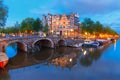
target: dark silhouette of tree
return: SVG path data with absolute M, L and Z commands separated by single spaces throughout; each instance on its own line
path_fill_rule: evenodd
M 83 33 L 87 32 L 91 34 L 95 34 L 97 37 L 99 34 L 100 33 L 104 33 L 113 34 L 111 35 L 118 34 L 108 26 L 105 27 L 98 21 L 95 22 L 93 21 L 89 18 L 85 18 L 84 21 L 83 21 L 81 26 L 82 32 Z
M 8 11 L 8 10 L 7 6 L 3 4 L 3 0 L 0 0 L 0 28 L 4 28 L 6 22 Z M 2 31 L 4 30 L 2 29 L 1 29 Z
M 33 25 L 35 20 L 32 18 L 28 18 L 30 17 L 27 18 L 22 21 L 20 30 L 23 32 L 28 31 L 26 32 L 31 32 L 29 31 L 33 30 Z
M 38 18 L 34 21 L 33 26 L 33 30 L 37 32 L 40 31 L 44 30 L 43 29 L 42 23 L 40 19 Z

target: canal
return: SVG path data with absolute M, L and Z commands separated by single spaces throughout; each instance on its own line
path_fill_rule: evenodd
M 5 70 L 1 70 L 0 68 L 0 80 L 120 80 L 120 40 L 118 40 L 114 43 L 104 45 L 106 46 L 101 46 L 97 48 L 75 48 L 65 47 L 61 47 L 54 49 L 42 49 L 38 52 L 32 53 L 30 54 L 22 52 L 17 50 L 17 46 L 16 44 L 12 44 L 7 47 L 6 49 L 6 53 L 9 58 L 10 58 L 9 61 L 8 65 L 5 68 Z

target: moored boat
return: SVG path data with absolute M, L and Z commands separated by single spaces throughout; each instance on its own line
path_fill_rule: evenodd
M 82 47 L 83 43 L 76 43 L 69 46 L 71 47 L 78 48 L 78 47 Z
M 99 42 L 100 46 L 106 44 L 106 43 L 110 43 L 110 39 L 97 39 L 97 42 Z
M 95 41 L 89 40 L 84 40 L 84 46 L 92 46 L 92 45 L 94 42 Z
M 97 47 L 101 44 L 99 42 L 95 41 L 96 42 L 92 43 L 92 44 L 93 47 Z
M 82 46 L 83 45 L 75 44 L 71 46 L 77 48 Z
M 0 68 L 4 68 L 8 62 L 8 58 L 6 54 L 2 52 L 0 52 Z

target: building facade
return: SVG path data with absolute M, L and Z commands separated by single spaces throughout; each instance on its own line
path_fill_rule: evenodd
M 57 14 L 56 15 L 48 14 L 46 17 L 44 14 L 42 21 L 45 26 L 46 23 L 49 27 L 49 33 L 52 34 L 62 36 L 70 37 L 71 35 L 71 37 L 74 36 L 78 36 L 80 32 L 80 25 L 79 18 L 78 14 L 72 14 L 68 15 L 64 14 L 61 15 Z

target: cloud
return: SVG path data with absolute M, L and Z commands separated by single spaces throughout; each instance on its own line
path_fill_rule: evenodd
M 66 0 L 57 0 L 56 5 L 53 7 L 60 7 L 58 8 L 63 7 L 64 7 L 64 9 L 67 13 L 69 10 L 73 12 L 78 12 L 82 14 L 88 13 L 89 14 L 104 13 L 105 13 L 109 12 L 113 10 L 120 9 L 120 1 L 118 0 L 68 0 L 70 1 Z
M 41 7 L 35 9 L 35 8 L 30 10 L 30 13 L 37 15 L 41 15 L 51 13 L 58 13 L 58 11 L 53 9 L 52 7 L 43 6 L 39 6 Z
M 47 4 L 44 3 L 45 5 L 41 7 L 41 5 L 39 9 L 33 10 L 30 12 L 34 13 L 46 13 L 46 11 L 49 12 L 53 13 L 57 12 L 64 13 L 68 13 L 73 12 L 78 13 L 82 15 L 87 14 L 94 14 L 92 15 L 97 14 L 103 14 L 108 13 L 114 10 L 119 10 L 120 8 L 120 1 L 118 0 L 68 0 L 70 1 L 66 0 L 53 0 L 51 4 L 51 1 L 50 4 Z M 47 1 L 45 2 L 47 3 Z
M 120 24 L 119 23 L 120 17 L 120 13 L 119 15 L 120 11 L 119 10 L 117 11 L 113 11 L 109 13 L 105 14 L 100 15 L 102 14 L 96 14 L 95 16 L 91 16 L 93 20 L 99 21 L 103 23 L 104 24 L 114 27 L 115 26 L 119 26 Z

